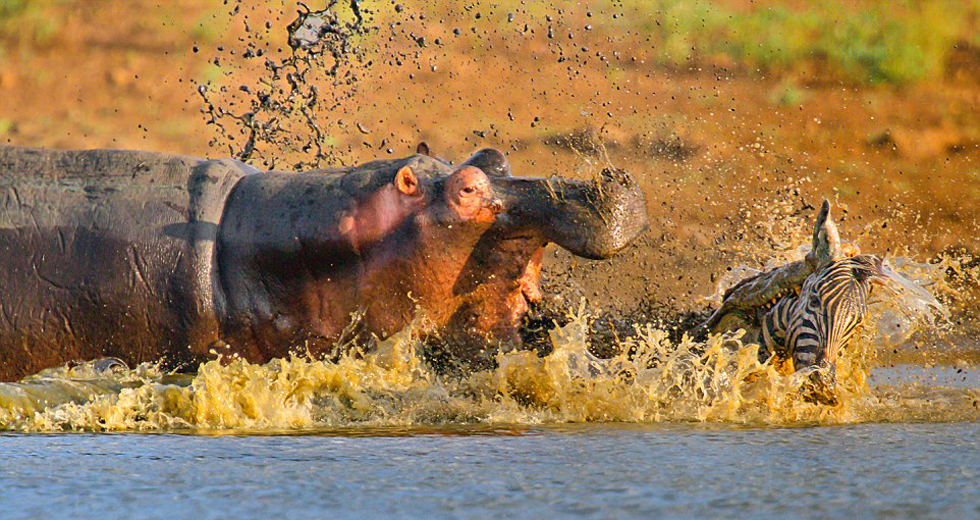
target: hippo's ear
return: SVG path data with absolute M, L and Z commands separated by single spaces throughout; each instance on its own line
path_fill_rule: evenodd
M 431 158 L 430 149 L 426 142 L 423 141 L 418 144 L 416 149 L 416 153 L 421 155 L 430 156 Z
M 507 177 L 511 176 L 510 167 L 506 157 L 499 151 L 493 148 L 484 148 L 477 152 L 464 162 L 461 166 L 474 166 L 482 170 L 487 176 L 496 177 Z
M 814 229 L 812 249 L 806 256 L 806 261 L 812 268 L 817 269 L 836 260 L 840 259 L 843 255 L 839 233 L 831 215 L 829 201 L 824 200 L 817 217 L 817 221 Z
M 394 182 L 399 192 L 405 195 L 414 195 L 418 193 L 419 189 L 419 185 L 418 180 L 411 168 L 407 165 L 402 167 L 397 171 Z

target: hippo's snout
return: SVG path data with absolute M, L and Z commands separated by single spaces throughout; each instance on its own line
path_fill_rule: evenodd
M 579 240 L 576 250 L 569 249 L 580 256 L 595 259 L 603 259 L 611 257 L 633 241 L 646 229 L 648 222 L 645 197 L 635 180 L 625 171 L 613 169 L 605 169 L 586 191 L 588 204 L 578 210 L 588 233 L 576 233 L 571 229 L 572 237 Z
M 648 221 L 644 194 L 632 177 L 623 170 L 606 169 L 592 182 L 575 181 L 558 178 L 537 178 L 499 177 L 490 179 L 495 191 L 503 202 L 505 210 L 497 222 L 509 231 L 534 232 L 548 242 L 552 242 L 579 256 L 592 259 L 603 259 L 611 257 L 638 237 L 646 228 Z

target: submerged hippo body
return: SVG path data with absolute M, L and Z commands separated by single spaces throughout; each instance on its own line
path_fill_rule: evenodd
M 4 190 L 0 224 L 0 380 L 10 380 L 74 360 L 116 357 L 130 364 L 163 359 L 169 367 L 198 362 L 215 349 L 261 363 L 300 347 L 323 353 L 350 334 L 385 337 L 408 325 L 422 311 L 427 328 L 456 345 L 459 357 L 476 359 L 487 346 L 516 341 L 520 318 L 538 295 L 537 281 L 543 248 L 549 241 L 587 258 L 607 258 L 633 240 L 646 226 L 645 201 L 633 181 L 622 172 L 606 172 L 596 183 L 512 177 L 501 153 L 484 149 L 458 167 L 424 155 L 341 168 L 300 173 L 262 172 L 233 160 L 208 160 L 165 154 L 111 150 L 69 151 L 0 147 L 0 184 Z

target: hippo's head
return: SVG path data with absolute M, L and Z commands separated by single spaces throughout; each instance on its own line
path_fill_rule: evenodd
M 300 343 L 314 352 L 331 347 L 350 330 L 385 337 L 415 322 L 420 310 L 426 316 L 427 332 L 439 333 L 454 355 L 469 361 L 487 360 L 498 344 L 518 341 L 518 327 L 531 302 L 540 298 L 538 279 L 544 247 L 551 242 L 585 258 L 605 259 L 623 248 L 647 226 L 644 196 L 627 174 L 608 170 L 593 182 L 511 176 L 507 161 L 500 152 L 488 148 L 458 166 L 420 153 L 403 159 L 376 161 L 352 167 L 298 173 L 270 172 L 243 177 L 230 196 L 221 223 L 217 249 L 219 305 L 230 342 L 258 345 L 254 360 L 284 355 L 287 348 Z M 351 316 L 364 313 L 359 327 L 351 327 Z
M 450 167 L 448 175 L 435 177 L 429 206 L 420 212 L 405 230 L 393 234 L 390 241 L 379 246 L 367 270 L 365 290 L 370 327 L 386 334 L 407 323 L 416 306 L 423 309 L 454 355 L 468 361 L 487 360 L 499 344 L 517 343 L 519 326 L 531 303 L 541 298 L 538 282 L 545 245 L 552 243 L 584 258 L 607 259 L 633 241 L 647 226 L 646 204 L 643 194 L 628 173 L 608 169 L 591 182 L 552 178 L 513 177 L 504 155 L 493 149 L 481 150 L 457 167 Z M 412 300 L 397 303 L 400 295 L 411 293 Z

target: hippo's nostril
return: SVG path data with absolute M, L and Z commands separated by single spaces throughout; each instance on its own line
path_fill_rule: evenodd
M 496 198 L 491 198 L 493 199 L 488 199 L 488 208 L 495 214 L 500 214 L 503 210 L 503 203 L 500 199 Z

